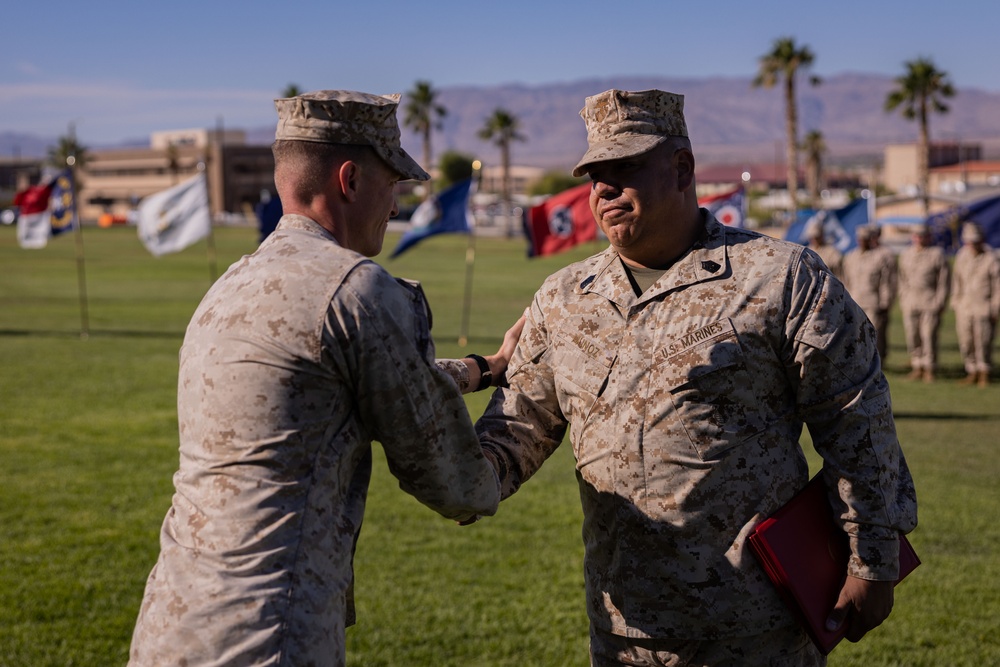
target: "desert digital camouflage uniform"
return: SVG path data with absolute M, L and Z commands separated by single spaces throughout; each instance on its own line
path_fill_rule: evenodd
M 256 252 L 233 265 L 206 295 L 188 327 L 180 357 L 179 386 L 180 467 L 174 478 L 176 492 L 161 531 L 161 554 L 150 576 L 133 639 L 130 665 L 344 665 L 344 626 L 353 622 L 352 557 L 361 524 L 372 463 L 371 441 L 379 440 L 401 488 L 444 516 L 460 520 L 475 514 L 493 514 L 498 502 L 498 480 L 483 455 L 456 380 L 435 365 L 428 306 L 419 288 L 397 280 L 361 254 L 340 247 L 329 232 L 308 218 L 287 214 Z
M 844 255 L 833 245 L 825 243 L 822 245 L 814 245 L 810 244 L 810 249 L 817 253 L 824 263 L 838 279 L 843 280 L 843 265 Z
M 726 228 L 703 210 L 705 228 L 701 240 L 638 297 L 613 247 L 555 273 L 536 292 L 520 342 L 507 370 L 510 387 L 496 391 L 477 427 L 484 450 L 499 471 L 503 498 L 515 492 L 559 445 L 568 428 L 584 510 L 585 575 L 590 623 L 604 631 L 632 638 L 714 639 L 754 636 L 795 623 L 746 545 L 748 533 L 805 485 L 809 470 L 798 440 L 805 421 L 837 495 L 832 500 L 852 546 L 849 573 L 863 578 L 890 579 L 897 575 L 898 532 L 912 529 L 917 519 L 913 484 L 895 434 L 888 386 L 875 351 L 875 332 L 862 312 L 812 251 L 746 230 Z
M 889 312 L 896 298 L 897 284 L 897 273 L 896 258 L 890 249 L 877 245 L 869 250 L 859 245 L 856 249 L 846 254 L 843 261 L 844 282 L 851 296 L 864 311 L 876 329 L 877 335 L 877 349 L 884 363 L 888 350 L 888 336 Z
M 942 312 L 946 305 L 950 289 L 950 269 L 943 249 L 934 245 L 923 246 L 915 242 L 900 253 L 898 264 L 899 294 L 907 345 L 914 377 L 918 374 L 927 379 L 932 378 L 937 366 L 938 336 Z
M 809 244 L 809 248 L 816 252 L 831 271 L 842 282 L 844 278 L 843 269 L 843 253 L 825 238 L 823 219 L 815 218 L 806 225 L 806 234 Z
M 981 384 L 987 383 L 992 361 L 992 350 L 997 319 L 1000 314 L 1000 261 L 991 247 L 985 246 L 980 254 L 966 244 L 956 254 L 952 280 L 951 301 L 956 317 L 956 327 L 965 370 L 972 377 L 978 377 Z

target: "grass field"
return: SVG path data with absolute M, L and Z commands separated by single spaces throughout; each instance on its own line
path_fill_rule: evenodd
M 82 340 L 73 239 L 56 239 L 40 252 L 18 249 L 12 227 L 2 227 L 0 237 L 0 666 L 123 666 L 146 576 L 158 555 L 157 533 L 172 494 L 171 476 L 177 463 L 175 395 L 177 353 L 186 322 L 210 282 L 205 243 L 159 260 L 145 253 L 131 228 L 84 231 L 90 336 Z M 376 446 L 376 462 L 365 525 L 357 554 L 359 624 L 347 632 L 350 665 L 587 665 L 587 621 L 584 611 L 579 503 L 571 454 L 565 447 L 495 517 L 463 529 L 441 519 L 398 490 Z M 860 644 L 837 647 L 830 665 L 1000 665 L 1000 456 L 1000 384 L 983 390 L 955 385 L 962 373 L 950 314 L 942 329 L 942 381 L 930 386 L 907 382 L 901 325 L 893 320 L 888 368 L 899 434 L 917 483 L 921 523 L 910 539 L 925 563 L 899 588 L 893 617 Z M 458 347 L 465 279 L 465 236 L 432 237 L 396 260 L 382 262 L 395 274 L 422 280 L 434 311 L 434 330 L 440 357 L 492 351 L 544 277 L 570 260 L 591 254 L 593 246 L 543 260 L 526 260 L 522 240 L 478 239 L 468 348 Z M 256 246 L 254 230 L 225 228 L 216 231 L 219 271 Z M 468 401 L 474 415 L 483 409 L 487 397 L 473 394 Z

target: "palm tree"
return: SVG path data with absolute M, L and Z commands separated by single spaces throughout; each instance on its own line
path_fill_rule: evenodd
M 425 169 L 430 170 L 432 165 L 431 136 L 432 130 L 441 128 L 440 120 L 447 114 L 446 108 L 436 102 L 437 92 L 432 87 L 430 82 L 421 80 L 416 82 L 414 88 L 407 94 L 408 100 L 405 109 L 404 125 L 412 129 L 421 136 L 423 147 L 423 160 Z M 428 183 L 427 193 L 428 197 L 430 193 L 430 183 Z
M 48 163 L 59 170 L 69 167 L 72 171 L 75 185 L 78 192 L 82 187 L 83 181 L 80 177 L 80 170 L 86 166 L 90 156 L 87 148 L 78 142 L 74 125 L 70 124 L 68 134 L 58 138 L 57 144 L 48 150 Z
M 818 130 L 811 130 L 805 136 L 800 148 L 805 153 L 806 161 L 806 175 L 807 189 L 814 204 L 820 199 L 823 182 L 823 156 L 828 149 L 822 133 Z
M 897 87 L 888 93 L 885 103 L 886 113 L 901 107 L 902 116 L 909 120 L 917 119 L 919 124 L 918 165 L 918 174 L 920 191 L 925 217 L 929 209 L 928 190 L 929 179 L 928 158 L 930 144 L 929 133 L 929 112 L 947 113 L 949 108 L 942 99 L 953 97 L 956 91 L 945 72 L 938 70 L 932 61 L 926 57 L 904 63 L 907 70 L 905 74 L 895 79 Z
M 510 186 L 510 149 L 512 141 L 524 141 L 525 137 L 519 133 L 519 119 L 508 111 L 502 108 L 496 108 L 491 116 L 487 118 L 484 125 L 478 132 L 479 137 L 487 141 L 491 141 L 500 148 L 501 154 L 502 176 L 502 194 L 505 215 L 508 219 L 508 236 L 512 233 L 509 221 L 511 197 Z
M 84 167 L 89 159 L 88 149 L 79 143 L 71 126 L 69 134 L 59 137 L 57 144 L 49 149 L 48 154 L 48 161 L 53 166 L 60 169 L 65 168 L 68 164 L 68 157 L 74 157 L 73 164 L 76 168 Z
M 794 38 L 783 37 L 775 40 L 771 51 L 759 58 L 759 71 L 752 83 L 753 87 L 773 88 L 781 79 L 784 85 L 786 120 L 786 151 L 787 185 L 791 200 L 791 208 L 793 213 L 797 207 L 798 174 L 797 165 L 797 151 L 798 147 L 797 132 L 796 76 L 799 69 L 807 69 L 813 64 L 815 57 L 809 47 L 796 45 Z M 811 76 L 809 80 L 811 85 L 818 85 L 820 81 L 819 77 Z
M 168 170 L 170 171 L 172 184 L 176 185 L 178 181 L 178 175 L 180 170 L 179 151 L 177 145 L 172 142 L 167 145 L 165 150 L 165 154 L 168 164 Z

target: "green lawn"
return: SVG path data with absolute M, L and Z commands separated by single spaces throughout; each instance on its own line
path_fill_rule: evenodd
M 156 557 L 158 528 L 170 501 L 176 459 L 175 364 L 183 330 L 210 279 L 205 244 L 157 260 L 145 252 L 131 228 L 85 230 L 90 336 L 82 339 L 74 240 L 57 238 L 43 251 L 20 250 L 11 227 L 0 228 L 0 551 L 0 666 L 123 665 L 146 576 Z M 584 611 L 579 502 L 569 448 L 563 449 L 494 517 L 462 529 L 436 516 L 397 489 L 378 451 L 368 510 L 357 556 L 359 624 L 348 631 L 348 662 L 353 665 L 587 665 L 587 623 Z M 996 520 L 1000 503 L 1000 385 L 983 389 L 956 386 L 962 374 L 950 316 L 942 329 L 943 380 L 933 385 L 907 382 L 900 320 L 894 320 L 888 366 L 899 432 L 917 484 L 921 523 L 910 539 L 925 563 L 898 588 L 896 608 L 888 622 L 858 645 L 842 644 L 831 656 L 830 665 L 1000 665 L 1000 529 Z M 593 246 L 552 258 L 527 260 L 520 240 L 478 239 L 468 346 L 459 348 L 465 275 L 466 237 L 434 237 L 385 265 L 395 274 L 422 280 L 433 308 L 439 356 L 492 352 L 544 277 L 568 261 L 591 254 Z M 219 271 L 257 245 L 253 229 L 221 229 L 216 232 Z M 487 397 L 471 395 L 470 411 L 481 412 Z

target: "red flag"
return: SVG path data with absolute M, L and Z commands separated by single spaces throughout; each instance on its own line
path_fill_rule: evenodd
M 18 207 L 21 214 L 31 214 L 40 213 L 48 210 L 53 184 L 30 186 L 24 190 L 17 192 L 14 199 L 14 205 Z
M 541 204 L 530 209 L 525 221 L 527 235 L 530 242 L 529 257 L 545 256 L 565 251 L 583 242 L 597 240 L 597 225 L 589 206 L 590 183 L 585 183 L 552 196 Z
M 53 182 L 45 185 L 32 186 L 15 194 L 14 205 L 18 207 L 17 235 L 19 244 L 22 248 L 39 249 L 46 246 L 50 233 L 50 218 L 49 209 L 53 186 Z

